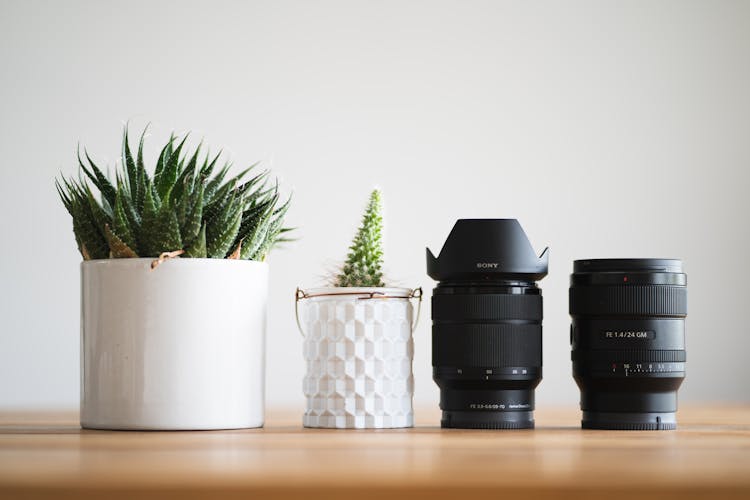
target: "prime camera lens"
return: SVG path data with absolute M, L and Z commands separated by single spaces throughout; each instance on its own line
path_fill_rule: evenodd
M 677 391 L 685 376 L 685 319 L 687 312 L 686 278 L 681 260 L 671 259 L 592 259 L 575 261 L 569 293 L 573 374 L 581 393 L 582 427 L 593 429 L 661 430 L 676 429 Z
M 547 275 L 548 259 L 547 249 L 538 258 L 516 219 L 464 219 L 457 221 L 437 259 L 427 250 L 427 273 L 439 282 L 432 295 L 432 345 L 433 377 L 440 389 L 441 426 L 449 428 L 509 429 L 534 428 L 534 389 L 542 379 L 542 294 L 535 282 Z

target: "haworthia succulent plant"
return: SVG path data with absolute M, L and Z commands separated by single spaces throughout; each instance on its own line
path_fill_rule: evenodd
M 181 138 L 173 135 L 162 149 L 152 176 L 145 169 L 143 150 L 146 130 L 141 134 L 135 160 L 130 148 L 127 125 L 123 132 L 122 162 L 113 179 L 109 179 L 84 150 L 84 159 L 78 154 L 79 174 L 77 179 L 63 176 L 56 182 L 56 187 L 64 205 L 72 217 L 75 239 L 84 260 L 113 258 L 158 257 L 161 253 L 185 250 L 181 257 L 204 258 L 237 258 L 262 261 L 275 244 L 287 240 L 283 235 L 291 229 L 283 227 L 283 220 L 289 205 L 289 200 L 281 204 L 277 185 L 267 185 L 268 171 L 263 171 L 243 182 L 244 178 L 256 165 L 225 181 L 232 164 L 226 162 L 216 170 L 222 154 L 201 156 L 201 143 L 189 157 L 186 151 L 187 135 Z M 91 185 L 101 194 L 97 200 Z
M 373 190 L 371 194 L 360 226 L 354 238 L 341 273 L 336 277 L 334 286 L 345 287 L 384 287 L 382 270 L 383 264 L 381 198 L 379 190 Z

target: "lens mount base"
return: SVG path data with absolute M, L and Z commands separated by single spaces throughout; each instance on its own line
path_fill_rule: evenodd
M 676 412 L 663 412 L 659 413 L 651 412 L 611 412 L 583 411 L 581 424 L 583 429 L 618 430 L 673 430 L 677 428 L 676 416 Z
M 493 381 L 479 381 L 481 385 L 490 384 L 497 386 L 489 389 L 463 388 L 441 386 L 441 396 L 440 407 L 442 411 L 441 427 L 446 428 L 481 429 L 529 429 L 534 428 L 534 389 L 516 388 L 520 384 L 535 386 L 542 377 L 538 376 L 532 380 L 518 381 L 499 380 Z M 515 388 L 497 388 L 503 385 L 511 385 Z M 444 379 L 436 378 L 437 383 L 446 383 Z M 474 386 L 477 381 L 470 381 Z
M 442 412 L 441 427 L 446 428 L 479 429 L 534 429 L 533 411 L 459 411 L 447 410 Z

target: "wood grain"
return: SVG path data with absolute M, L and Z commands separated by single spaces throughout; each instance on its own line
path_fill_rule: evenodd
M 536 411 L 537 430 L 505 431 L 440 430 L 437 410 L 419 410 L 415 429 L 366 431 L 302 429 L 300 412 L 286 411 L 269 412 L 264 430 L 177 432 L 133 432 L 87 431 L 78 428 L 75 414 L 33 413 L 0 413 L 0 498 L 134 498 L 260 498 L 351 499 L 428 497 L 432 499 L 522 496 L 526 498 L 635 499 L 750 498 L 750 406 L 705 405 L 682 408 L 678 414 L 678 431 L 646 432 L 584 431 L 579 428 L 579 412 L 574 408 Z

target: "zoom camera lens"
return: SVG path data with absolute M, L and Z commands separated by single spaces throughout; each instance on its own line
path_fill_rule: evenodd
M 534 389 L 542 379 L 542 294 L 535 282 L 546 276 L 548 269 L 548 253 L 546 248 L 538 258 L 516 219 L 463 219 L 457 221 L 437 258 L 427 248 L 427 271 L 429 276 L 439 282 L 432 295 L 432 347 L 433 377 L 440 389 L 441 427 L 451 428 L 513 429 L 534 427 Z
M 665 430 L 676 428 L 677 391 L 685 376 L 685 319 L 687 312 L 686 276 L 680 259 L 594 259 L 575 261 L 569 293 L 570 304 L 573 375 L 581 391 L 582 428 L 595 429 Z

